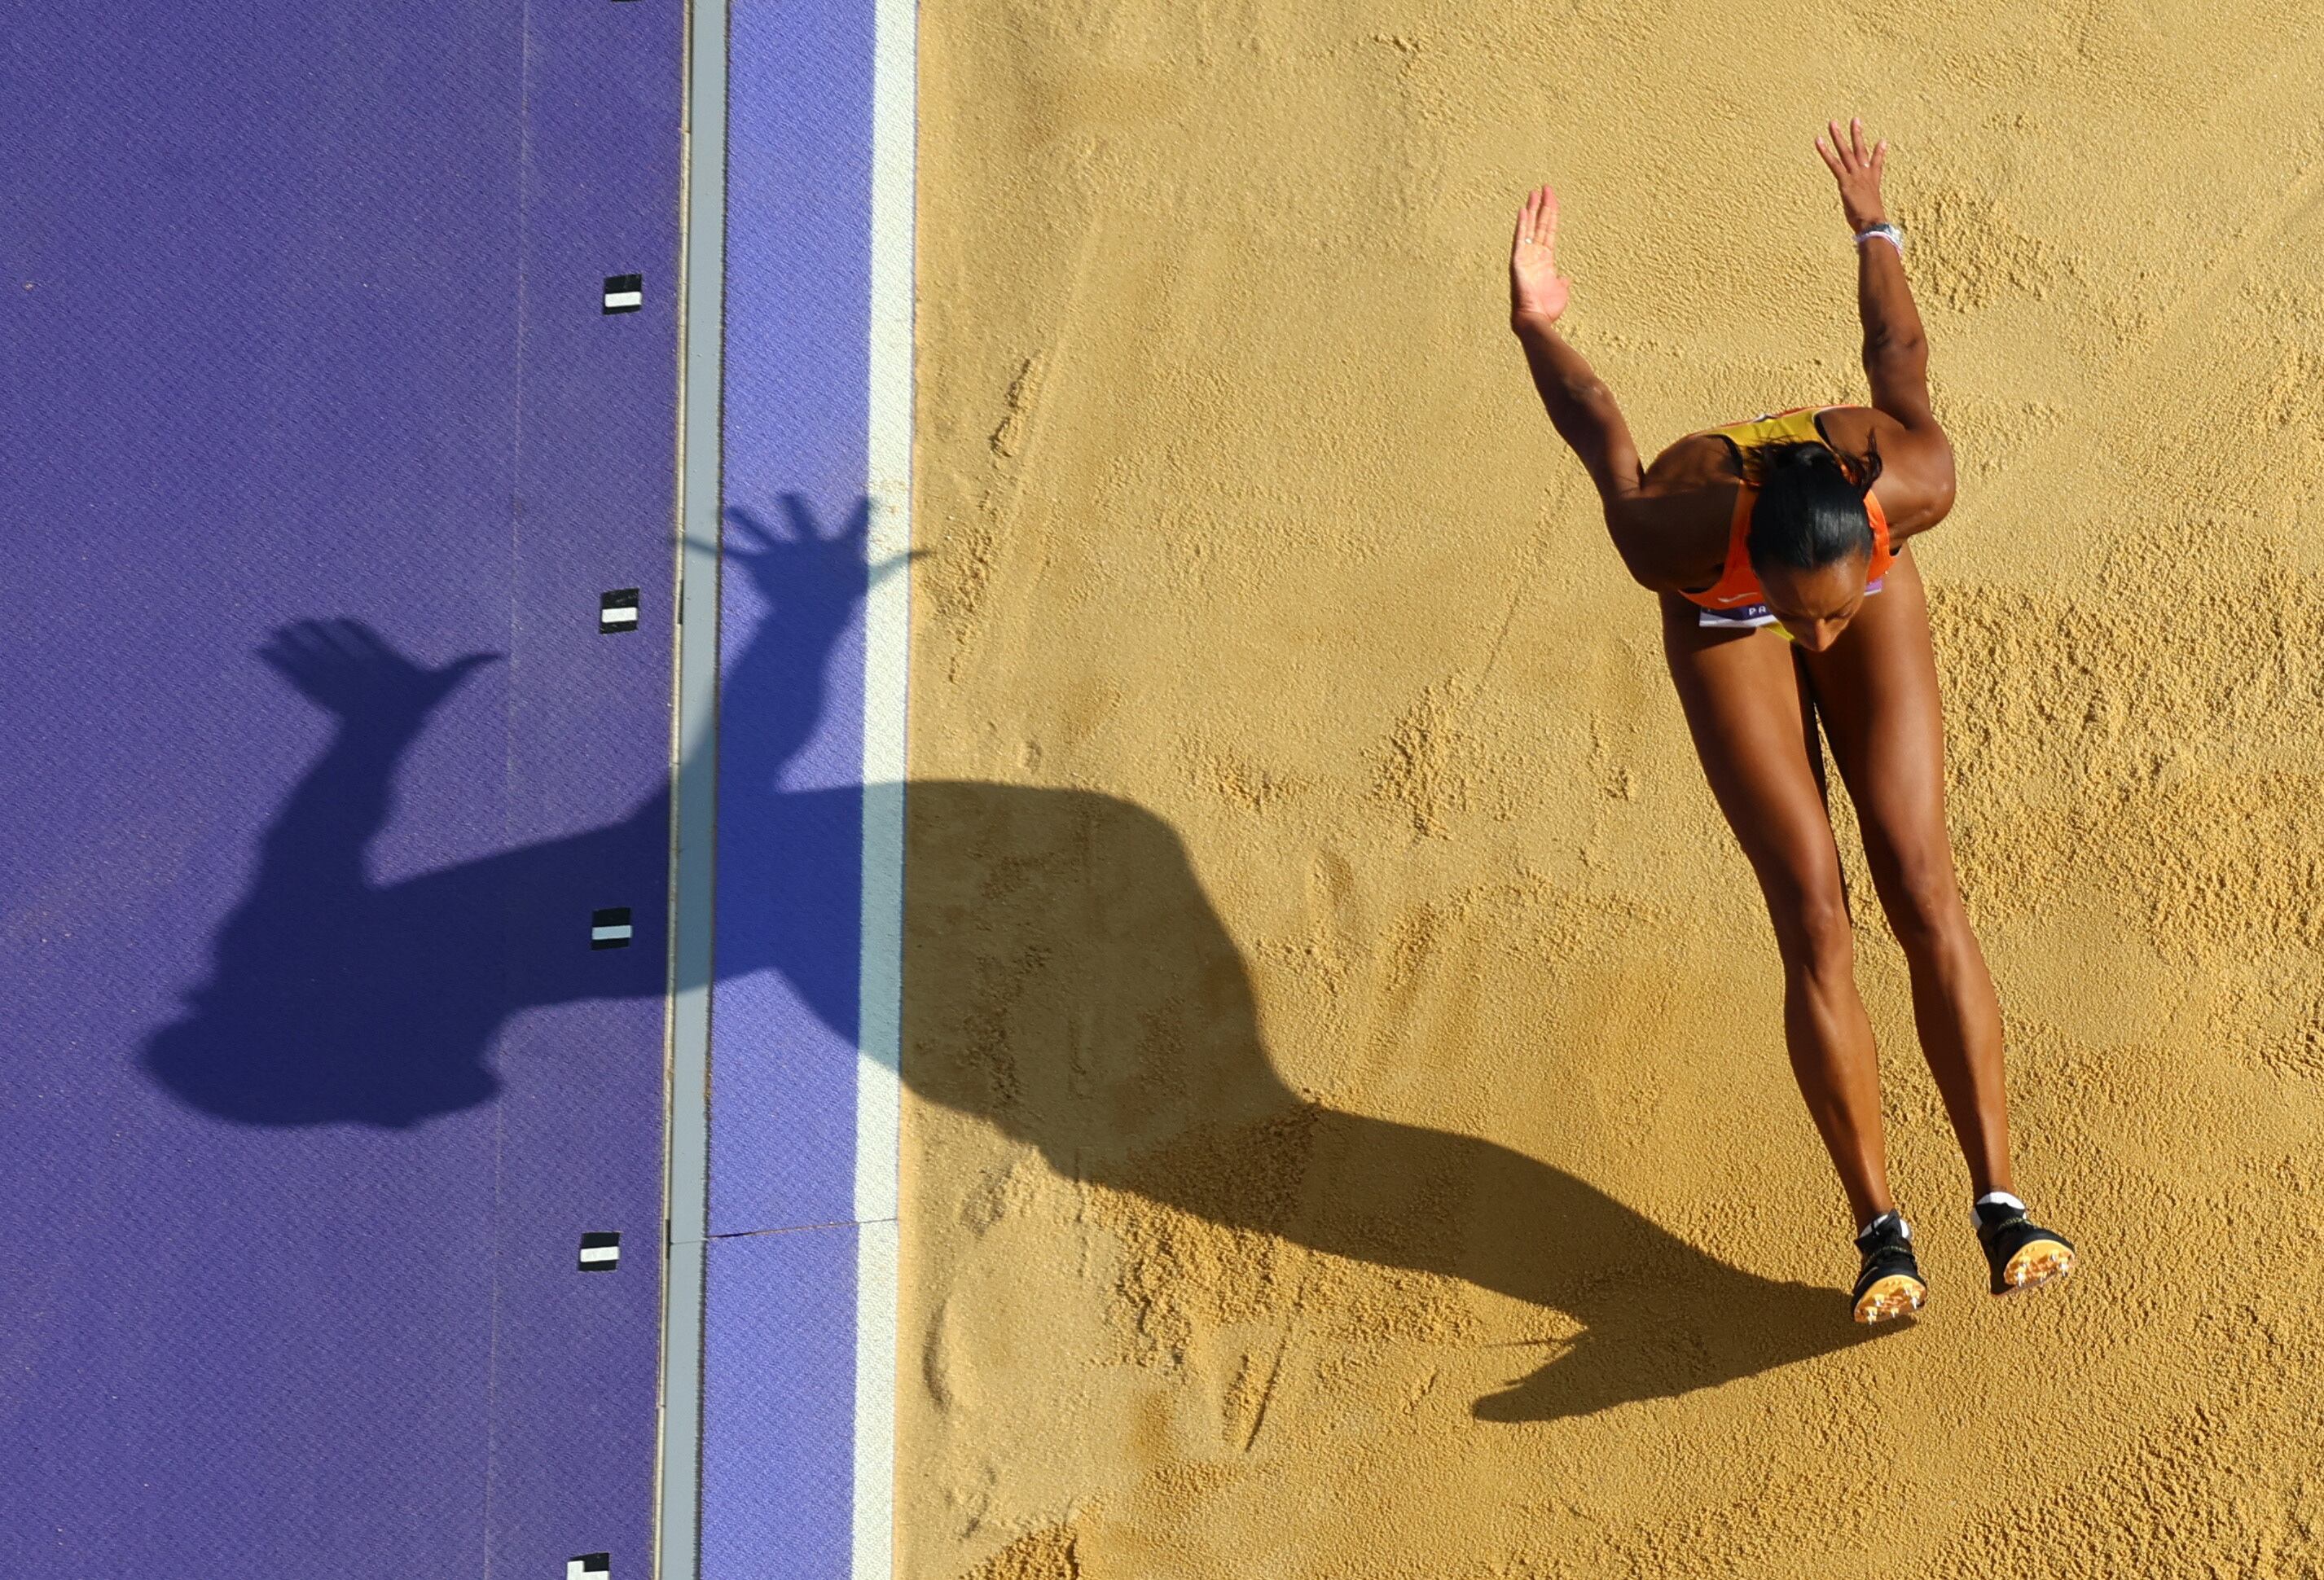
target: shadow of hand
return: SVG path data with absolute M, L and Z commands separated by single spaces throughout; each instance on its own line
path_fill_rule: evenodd
M 362 621 L 345 620 L 300 621 L 276 629 L 258 656 L 318 706 L 340 718 L 417 725 L 461 684 L 473 669 L 498 659 L 501 654 L 472 652 L 434 670 L 411 662 Z
M 868 499 L 860 500 L 845 521 L 825 532 L 819 528 L 810 503 L 799 493 L 781 495 L 781 521 L 772 524 L 744 508 L 730 508 L 726 513 L 731 528 L 724 551 L 724 564 L 746 573 L 772 614 L 788 627 L 835 628 L 844 625 L 869 589 L 926 551 L 916 550 L 896 556 L 866 571 L 871 506 Z

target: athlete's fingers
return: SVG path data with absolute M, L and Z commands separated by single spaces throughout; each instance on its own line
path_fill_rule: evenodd
M 1852 117 L 1850 124 L 1851 144 L 1855 158 L 1860 165 L 1869 161 L 1863 131 L 1863 124 L 1860 117 Z
M 1834 153 L 1839 161 L 1841 173 L 1845 174 L 1850 167 L 1846 142 L 1836 120 L 1830 120 L 1828 124 L 1828 131 Z
M 1877 180 L 1885 171 L 1886 156 L 1888 150 L 1888 142 L 1884 139 L 1877 143 L 1873 152 L 1872 161 L 1873 173 Z
M 1545 184 L 1541 189 L 1542 205 L 1536 216 L 1536 239 L 1546 253 L 1554 259 L 1554 249 L 1558 223 L 1559 207 L 1556 195 L 1553 188 Z
M 1841 157 L 1836 149 L 1828 147 L 1823 138 L 1820 136 L 1815 140 L 1818 154 L 1836 179 L 1845 179 L 1847 171 Z

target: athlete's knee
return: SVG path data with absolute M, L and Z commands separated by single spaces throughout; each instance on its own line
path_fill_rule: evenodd
M 1844 894 L 1836 870 L 1828 876 L 1784 875 L 1764 886 L 1779 949 L 1787 970 L 1819 975 L 1845 974 L 1853 969 L 1853 942 Z
M 1940 945 L 1966 927 L 1966 916 L 1949 853 L 1940 850 L 1893 852 L 1876 868 L 1883 906 L 1900 943 L 1909 951 L 1920 947 Z

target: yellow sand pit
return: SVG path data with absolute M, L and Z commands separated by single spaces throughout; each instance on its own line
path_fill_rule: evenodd
M 2317 1252 L 2324 1204 L 2324 125 L 2317 17 L 2260 4 L 1923 4 L 1902 12 L 1576 0 L 1248 5 L 931 0 L 924 14 L 917 574 L 908 897 L 901 1572 L 916 1580 L 1703 1575 L 2292 1576 L 2324 1572 Z M 1784 405 L 1861 399 L 1849 240 L 1811 136 L 1851 112 L 1893 141 L 1889 182 L 1962 471 L 1959 509 L 1915 549 L 1932 589 L 1963 882 L 2007 1012 L 2021 1187 L 2082 1253 L 2074 1278 L 2034 1298 L 1989 1298 L 1957 1153 L 1915 1048 L 1901 954 L 1860 900 L 1858 968 L 1886 1054 L 1892 1164 L 1932 1287 L 1919 1319 L 1866 1331 L 1847 1320 L 1850 1226 L 1784 1061 L 1774 946 L 1749 873 L 1704 788 L 1657 653 L 1653 601 L 1624 578 L 1582 474 L 1545 422 L 1505 324 L 1505 245 L 1524 188 L 1558 183 L 1573 338 L 1617 390 L 1643 446 Z M 1844 800 L 1836 813 L 1854 892 L 1870 895 Z

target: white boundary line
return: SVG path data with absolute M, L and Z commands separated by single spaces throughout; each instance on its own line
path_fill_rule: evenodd
M 900 1048 L 905 752 L 909 625 L 908 571 L 899 559 L 910 550 L 917 82 L 916 0 L 876 0 L 872 94 L 868 449 L 869 561 L 890 568 L 874 581 L 866 601 L 862 959 L 854 1201 L 858 1232 L 853 1580 L 888 1580 L 893 1574 Z
M 661 1580 L 698 1580 L 708 1166 L 708 1080 L 715 931 L 715 850 L 723 434 L 723 315 L 727 91 L 728 0 L 694 0 L 688 7 L 680 329 L 681 385 L 677 727 L 673 764 L 670 1035 L 659 1456 L 654 1573 Z

